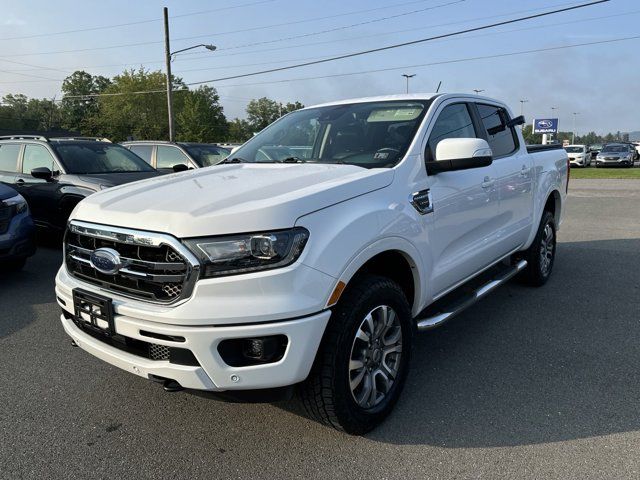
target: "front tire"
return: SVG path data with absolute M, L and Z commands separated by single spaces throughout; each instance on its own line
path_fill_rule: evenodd
M 533 242 L 529 248 L 524 253 L 523 258 L 529 263 L 522 273 L 521 278 L 525 283 L 534 286 L 542 286 L 547 282 L 551 274 L 555 259 L 556 247 L 556 233 L 555 218 L 551 212 L 544 211 L 539 227 Z
M 372 275 L 364 275 L 355 279 L 345 292 L 333 312 L 309 378 L 299 388 L 300 399 L 308 415 L 321 423 L 354 435 L 361 435 L 370 431 L 378 425 L 389 415 L 400 395 L 408 372 L 413 333 L 411 310 L 405 295 L 398 284 L 386 278 Z

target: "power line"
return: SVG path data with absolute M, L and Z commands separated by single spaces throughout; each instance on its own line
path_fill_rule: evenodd
M 399 70 L 410 68 L 417 68 L 450 64 L 462 63 L 466 62 L 508 57 L 575 48 L 620 42 L 640 39 L 640 35 L 635 36 L 621 37 L 612 39 L 551 47 L 534 49 L 490 55 L 470 57 L 418 64 L 400 66 L 327 75 L 276 80 L 248 83 L 217 85 L 215 89 L 224 88 L 254 86 L 299 81 L 304 81 L 360 75 L 365 74 Z M 166 93 L 165 89 L 133 92 L 121 92 L 105 94 L 71 95 L 62 98 L 76 98 L 129 95 L 137 94 Z M 186 89 L 176 90 L 180 92 L 191 91 Z
M 502 58 L 544 52 L 554 51 L 587 46 L 599 45 L 640 39 L 640 35 L 624 37 L 598 41 L 588 42 L 577 44 L 549 47 L 497 54 L 464 58 L 401 66 L 367 70 L 352 72 L 309 77 L 294 78 L 288 79 L 258 82 L 236 84 L 216 85 L 216 89 L 222 88 L 254 86 L 297 81 L 303 81 L 332 78 L 350 76 L 399 70 L 460 63 L 482 60 Z
M 454 0 L 447 3 L 393 15 L 356 23 L 308 33 L 275 39 L 265 41 L 255 42 L 228 47 L 223 48 L 220 50 L 231 50 L 260 45 L 276 43 L 284 41 L 299 39 L 343 30 L 371 24 L 415 14 L 436 9 L 445 7 L 464 2 L 465 0 Z
M 234 46 L 220 49 L 227 50 L 244 48 L 255 45 L 274 43 L 294 39 L 319 35 L 336 31 L 343 30 L 373 23 L 384 21 L 418 13 L 448 6 L 466 1 L 467 0 L 453 0 L 448 3 L 402 13 L 347 25 L 319 31 L 306 33 L 301 35 L 288 37 L 243 45 Z M 5 55 L 0 58 L 7 58 L 29 56 L 49 55 L 107 50 L 132 47 L 164 43 L 160 41 L 148 41 L 146 42 L 139 42 L 78 49 L 62 50 Z M 182 40 L 178 38 L 172 41 Z M 212 33 L 210 36 L 216 35 Z
M 100 30 L 110 29 L 163 21 L 160 17 L 155 19 L 150 19 L 111 25 L 103 26 L 90 27 L 79 29 L 45 33 L 22 36 L 0 38 L 0 41 L 27 39 L 52 36 Z M 230 6 L 217 9 L 207 10 L 176 15 L 173 15 L 172 18 L 178 18 L 228 10 L 274 2 L 276 0 L 261 0 L 256 2 Z
M 575 4 L 571 2 L 551 5 L 546 7 L 514 11 L 504 14 L 481 17 L 459 21 L 425 26 L 417 28 L 399 30 L 385 33 L 384 35 L 391 34 L 402 33 L 462 24 L 478 21 L 506 17 L 519 14 L 544 10 L 546 8 L 562 7 Z M 331 43 L 342 42 L 366 38 L 377 37 L 381 35 L 375 34 L 344 39 L 332 40 L 272 48 L 223 54 L 216 54 L 215 58 L 273 51 L 287 49 L 319 45 Z M 91 65 L 82 67 L 84 69 L 110 67 L 121 67 L 156 64 L 160 64 L 164 61 L 147 60 L 142 61 L 114 64 Z M 188 52 L 178 57 L 175 62 L 181 62 L 198 60 L 204 58 L 212 58 L 208 55 L 204 56 L 195 52 Z M 246 30 L 238 30 L 238 32 L 247 31 L 252 29 Z M 197 38 L 203 38 L 202 35 Z M 224 50 L 224 48 L 218 50 Z
M 574 6 L 509 20 L 449 33 L 401 43 L 380 47 L 319 60 L 259 71 L 202 81 L 188 83 L 188 85 L 197 85 L 201 84 L 259 75 L 298 68 L 345 59 L 377 52 L 389 50 L 411 45 L 423 43 L 439 39 L 451 37 L 482 30 L 493 28 L 504 25 L 516 23 L 533 19 L 584 8 L 586 7 L 609 2 L 611 0 L 595 0 L 590 2 Z

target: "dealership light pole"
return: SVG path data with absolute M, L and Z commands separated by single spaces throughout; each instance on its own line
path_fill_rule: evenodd
M 576 124 L 576 116 L 580 114 L 580 112 L 573 112 L 573 121 L 572 140 L 572 144 L 575 144 L 575 140 Z
M 524 104 L 529 102 L 529 100 L 527 99 L 522 99 L 520 100 L 521 106 L 521 113 L 520 111 L 521 116 L 524 116 Z M 523 130 L 524 126 L 524 122 L 521 126 L 521 130 Z
M 172 52 L 170 50 L 169 27 L 168 12 L 168 8 L 165 6 L 163 10 L 164 14 L 165 48 L 166 76 L 167 102 L 168 112 L 169 136 L 169 141 L 174 141 L 175 133 L 172 98 L 172 83 L 171 64 L 172 56 L 178 53 L 197 48 L 203 47 L 211 51 L 217 50 L 215 46 L 210 44 L 199 44 Z
M 406 92 L 408 95 L 409 91 L 409 79 L 414 77 L 417 75 L 415 74 L 402 74 L 402 76 L 406 78 Z
M 554 118 L 555 114 L 555 110 L 557 110 L 560 108 L 558 107 L 551 107 L 552 114 L 551 117 Z M 553 138 L 553 134 L 551 134 L 551 138 Z

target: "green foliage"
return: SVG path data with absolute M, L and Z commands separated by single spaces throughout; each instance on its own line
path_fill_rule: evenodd
M 219 103 L 219 97 L 214 87 L 202 86 L 197 89 L 178 93 L 183 97 L 183 107 L 176 116 L 177 131 L 176 136 L 178 141 L 206 142 L 210 143 L 221 142 L 227 139 L 228 125 L 222 107 Z
M 83 71 L 76 71 L 63 81 L 62 88 L 63 98 L 58 104 L 52 99 L 29 99 L 22 94 L 4 96 L 0 105 L 0 129 L 11 130 L 33 130 L 45 132 L 63 128 L 90 136 L 103 136 L 117 142 L 128 138 L 158 140 L 168 139 L 168 118 L 166 96 L 166 75 L 160 71 L 150 71 L 140 68 L 125 71 L 111 79 Z M 209 142 L 243 142 L 283 115 L 304 107 L 299 101 L 280 103 L 265 97 L 250 101 L 246 109 L 247 119 L 237 119 L 227 122 L 217 91 L 211 86 L 202 86 L 194 90 L 189 90 L 181 78 L 173 77 L 173 101 L 176 129 L 176 139 L 180 141 Z M 298 132 L 298 136 L 304 137 L 305 132 Z
M 77 71 L 64 79 L 61 89 L 64 95 L 60 105 L 63 127 L 72 130 L 78 130 L 84 135 L 97 135 L 97 125 L 98 105 L 98 98 L 90 96 L 104 92 L 112 82 L 108 78 L 101 76 L 94 76 L 84 71 Z

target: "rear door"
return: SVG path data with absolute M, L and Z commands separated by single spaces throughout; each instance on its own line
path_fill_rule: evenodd
M 532 190 L 533 164 L 532 156 L 520 145 L 516 127 L 508 127 L 507 123 L 511 120 L 509 113 L 504 107 L 483 103 L 475 103 L 488 143 L 493 151 L 493 164 L 499 200 L 499 214 L 496 225 L 499 253 L 505 255 L 524 244 L 528 238 L 533 220 L 533 197 Z
M 464 170 L 443 172 L 428 176 L 429 187 L 433 203 L 433 220 L 429 233 L 429 242 L 433 264 L 431 283 L 434 295 L 438 297 L 490 264 L 495 260 L 494 242 L 495 224 L 499 209 L 497 192 L 495 186 L 495 175 L 493 165 L 488 165 Z M 425 155 L 426 162 L 435 159 L 436 147 L 440 141 L 449 138 L 482 138 L 481 129 L 470 105 L 466 102 L 455 101 L 439 107 L 434 125 L 429 134 Z
M 134 145 L 125 145 L 128 149 L 141 158 L 147 163 L 152 166 L 153 166 L 152 160 L 153 156 L 154 145 L 150 144 L 136 144 Z
M 12 187 L 15 187 L 15 183 L 18 164 L 18 160 L 22 147 L 22 145 L 18 143 L 0 143 L 0 182 L 4 183 Z

